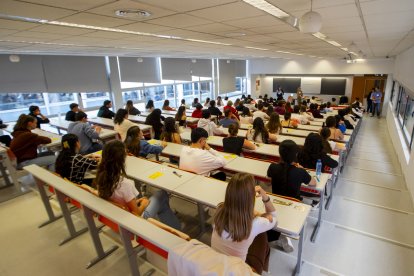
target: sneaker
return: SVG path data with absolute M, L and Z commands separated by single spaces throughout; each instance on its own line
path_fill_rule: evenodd
M 283 235 L 281 235 L 277 241 L 275 243 L 278 247 L 282 248 L 285 252 L 289 253 L 294 251 L 294 247 L 290 239 L 287 237 Z
M 312 211 L 318 210 L 319 209 L 320 201 L 317 201 L 313 200 L 311 205 L 312 207 Z

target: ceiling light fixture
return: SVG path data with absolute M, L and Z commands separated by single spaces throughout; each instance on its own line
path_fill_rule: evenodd
M 244 47 L 248 49 L 260 50 L 264 51 L 268 51 L 269 49 L 255 47 L 247 46 Z
M 116 12 L 115 10 L 115 15 L 120 17 L 133 18 L 143 18 L 150 17 L 152 14 L 150 12 L 143 10 L 117 10 Z
M 281 18 L 289 17 L 289 14 L 288 14 L 282 10 L 264 0 L 243 0 L 244 2 L 253 6 L 259 9 L 276 17 Z
M 322 26 L 322 18 L 320 14 L 312 10 L 313 2 L 312 0 L 311 1 L 311 10 L 303 15 L 300 19 L 299 22 L 299 30 L 303 33 L 315 33 L 319 32 Z
M 342 45 L 335 41 L 331 40 L 327 40 L 325 41 L 332 45 L 337 47 L 341 47 Z

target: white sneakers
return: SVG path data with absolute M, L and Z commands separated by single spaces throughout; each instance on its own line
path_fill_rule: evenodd
M 294 251 L 294 247 L 290 239 L 282 234 L 279 238 L 275 243 L 278 247 L 282 248 L 285 252 L 289 253 Z

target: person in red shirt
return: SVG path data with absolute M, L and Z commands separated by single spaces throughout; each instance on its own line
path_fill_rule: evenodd
M 199 102 L 196 106 L 196 109 L 193 111 L 192 116 L 192 117 L 197 118 L 202 118 L 202 111 L 203 107 Z
M 43 144 L 47 144 L 52 142 L 50 138 L 42 136 L 36 134 L 31 132 L 31 130 L 35 129 L 37 125 L 37 121 L 33 116 L 22 114 L 19 118 L 13 130 L 14 130 L 12 134 L 13 138 L 10 145 L 10 150 L 13 152 L 17 159 L 17 168 L 21 169 L 25 166 L 33 164 L 36 164 L 40 166 L 48 166 L 49 170 L 54 171 L 54 166 L 56 158 L 53 152 L 45 152 L 38 155 L 37 150 L 38 146 Z
M 240 119 L 238 112 L 233 106 L 233 102 L 230 100 L 228 101 L 226 106 L 223 107 L 224 111 L 228 109 L 230 109 L 232 113 L 236 116 L 239 121 Z

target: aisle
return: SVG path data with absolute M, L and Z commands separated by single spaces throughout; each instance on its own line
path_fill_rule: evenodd
M 315 245 L 309 241 L 309 236 L 316 220 L 312 218 L 308 218 L 307 235 L 304 256 L 305 263 L 302 275 L 414 275 L 414 237 L 412 233 L 414 228 L 414 208 L 403 178 L 386 128 L 385 119 L 365 117 L 356 141 L 349 157 L 345 168 L 338 181 L 333 201 L 329 210 L 325 214 L 323 224 Z M 291 257 L 285 258 L 286 254 L 273 250 L 272 255 L 273 266 L 271 270 L 276 272 L 282 260 L 293 261 Z M 310 214 L 316 218 L 316 212 Z

